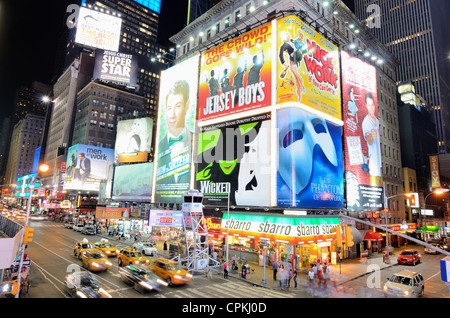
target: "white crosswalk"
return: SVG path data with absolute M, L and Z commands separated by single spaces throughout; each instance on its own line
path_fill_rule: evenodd
M 197 288 L 189 287 L 182 290 L 175 290 L 155 295 L 155 297 L 162 298 L 292 298 L 296 297 L 292 293 L 281 292 L 260 287 L 253 286 L 246 283 L 242 283 L 229 281 L 225 283 L 217 283 L 210 285 Z

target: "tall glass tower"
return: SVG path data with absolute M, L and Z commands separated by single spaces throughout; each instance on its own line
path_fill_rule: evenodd
M 449 30 L 449 19 L 442 13 L 449 12 L 449 5 L 446 0 L 381 0 L 377 1 L 371 0 L 355 0 L 355 14 L 360 20 L 366 21 L 373 34 L 396 56 L 400 63 L 396 70 L 397 85 L 411 82 L 416 87 L 416 92 L 426 100 L 428 110 L 433 112 L 437 135 L 439 152 L 445 153 L 450 151 L 450 108 L 449 97 L 450 89 L 449 72 L 444 70 L 449 67 L 448 56 L 450 52 L 445 52 L 447 44 L 445 42 L 442 30 Z

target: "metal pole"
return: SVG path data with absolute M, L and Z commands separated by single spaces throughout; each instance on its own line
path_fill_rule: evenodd
M 34 190 L 35 177 L 34 175 L 31 179 L 30 184 L 30 190 L 28 202 L 27 206 L 27 210 L 25 224 L 25 230 L 27 226 L 28 228 L 30 211 L 31 210 L 32 198 Z M 21 275 L 23 264 L 23 260 L 25 249 L 25 244 L 23 244 L 23 235 L 22 238 L 22 242 L 21 251 L 19 255 L 19 259 L 20 263 L 19 262 L 18 277 L 18 281 L 19 291 L 15 296 L 15 298 L 19 298 L 21 285 Z
M 227 232 L 226 249 L 226 257 L 227 271 L 229 268 L 229 261 L 228 263 L 229 257 L 229 229 L 230 213 L 229 208 L 230 210 L 230 193 L 229 191 L 227 196 L 228 202 L 227 206 L 228 220 Z
M 266 284 L 267 283 L 266 276 L 266 250 L 264 246 L 263 249 L 263 266 L 264 264 L 263 271 L 263 276 L 262 283 Z

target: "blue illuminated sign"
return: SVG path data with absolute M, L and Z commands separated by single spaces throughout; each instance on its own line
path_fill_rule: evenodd
M 161 10 L 161 0 L 133 0 L 136 2 L 147 8 L 156 12 L 159 14 Z M 85 0 L 83 0 L 81 4 L 82 6 L 87 1 Z

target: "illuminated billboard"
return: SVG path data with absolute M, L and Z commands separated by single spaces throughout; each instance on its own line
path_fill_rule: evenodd
M 68 149 L 66 170 L 66 174 L 64 182 L 64 190 L 74 190 L 95 191 L 99 191 L 100 187 L 100 181 L 107 180 L 108 176 L 109 170 L 113 168 L 114 160 L 114 149 L 98 147 L 81 144 L 77 144 Z
M 343 51 L 341 51 L 344 126 L 344 142 L 347 209 L 354 211 L 373 211 L 380 210 L 383 204 L 382 195 L 383 188 L 382 175 L 382 162 L 380 142 L 380 126 L 378 118 L 377 80 L 375 67 Z
M 117 126 L 117 130 L 115 148 L 116 154 L 122 154 L 141 153 L 143 152 L 148 153 L 152 151 L 153 123 L 153 119 L 145 117 L 147 118 L 141 118 L 126 120 L 119 121 Z M 144 161 L 146 161 L 146 156 Z
M 137 57 L 133 55 L 121 53 L 113 51 L 97 50 L 96 52 L 94 72 L 93 75 L 93 79 L 99 79 L 105 81 L 113 82 L 133 87 L 135 87 L 137 83 L 138 63 Z
M 199 109 L 198 118 L 199 122 L 233 115 L 271 105 L 272 47 L 272 23 L 268 23 L 204 52 L 201 59 L 201 72 L 199 86 Z
M 278 131 L 277 146 L 278 159 L 277 164 L 277 206 L 311 208 L 342 208 L 344 204 L 342 141 L 341 127 L 325 120 L 317 115 L 306 111 L 298 107 L 290 107 L 277 110 L 277 127 Z
M 84 7 L 81 7 L 79 13 L 75 42 L 81 45 L 117 52 L 119 48 L 122 20 L 122 19 L 115 16 L 88 9 Z
M 192 150 L 193 136 L 197 106 L 199 56 L 195 56 L 162 72 L 160 80 L 159 111 L 158 109 L 155 152 L 155 162 L 156 166 L 154 178 L 154 202 L 163 203 L 182 203 L 184 193 L 189 189 L 191 181 Z
M 341 91 L 339 57 L 338 47 L 313 29 L 296 16 L 287 16 L 277 21 L 277 80 L 276 84 L 277 90 L 277 104 L 294 103 L 300 103 L 322 113 L 324 118 L 338 124 L 342 120 L 341 109 Z
M 149 226 L 172 227 L 183 227 L 183 222 L 184 218 L 182 212 L 163 210 L 151 209 L 149 212 Z
M 270 138 L 271 126 L 270 113 L 267 113 L 202 127 L 199 133 L 198 147 L 196 160 L 197 164 L 196 183 L 197 188 L 204 196 L 203 202 L 212 205 L 227 205 L 229 193 L 231 205 L 270 206 Z
M 117 166 L 115 168 L 114 179 L 113 183 L 112 200 L 115 201 L 145 202 L 150 202 L 152 185 L 153 171 L 153 162 L 148 163 Z

